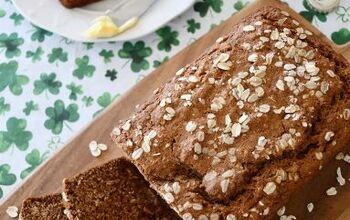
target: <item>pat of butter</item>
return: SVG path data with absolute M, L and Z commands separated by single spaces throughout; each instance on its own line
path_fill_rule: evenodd
M 136 25 L 138 21 L 138 17 L 134 17 L 128 20 L 123 24 L 119 27 L 117 26 L 109 16 L 101 16 L 97 18 L 92 22 L 92 26 L 85 32 L 85 36 L 89 38 L 108 38 L 113 37 L 130 29 Z
M 119 28 L 115 24 L 111 18 L 107 16 L 102 16 L 100 17 L 99 17 L 93 21 L 91 27 L 85 32 L 85 36 L 91 38 L 107 38 L 112 37 L 118 34 L 119 32 Z

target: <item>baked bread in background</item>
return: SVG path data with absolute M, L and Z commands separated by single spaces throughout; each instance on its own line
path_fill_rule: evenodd
M 60 1 L 65 7 L 70 8 L 81 7 L 89 4 L 92 3 L 97 2 L 102 0 L 60 0 Z

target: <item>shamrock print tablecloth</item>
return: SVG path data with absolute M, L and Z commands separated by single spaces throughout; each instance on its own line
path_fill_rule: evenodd
M 44 161 L 48 158 L 70 138 L 89 122 L 114 100 L 155 68 L 165 62 L 176 53 L 219 24 L 236 12 L 249 4 L 249 0 L 198 0 L 191 9 L 154 33 L 141 39 L 129 42 L 109 43 L 76 43 L 33 25 L 19 14 L 9 0 L 0 0 L 0 198 L 4 199 L 14 187 L 20 183 Z M 350 1 L 342 0 L 337 10 L 329 14 L 317 13 L 310 8 L 301 0 L 285 0 L 288 4 L 316 26 L 337 44 L 341 45 L 350 41 Z

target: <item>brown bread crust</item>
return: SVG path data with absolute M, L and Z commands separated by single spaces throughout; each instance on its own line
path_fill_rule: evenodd
M 234 219 L 233 215 L 239 219 L 268 219 L 276 215 L 277 210 L 285 204 L 293 193 L 305 184 L 318 172 L 320 167 L 326 164 L 350 142 L 350 109 L 349 63 L 318 37 L 306 30 L 287 14 L 274 7 L 264 7 L 233 27 L 230 34 L 221 38 L 201 56 L 182 70 L 171 80 L 162 87 L 128 120 L 123 122 L 112 131 L 112 138 L 129 156 L 154 189 L 185 219 Z

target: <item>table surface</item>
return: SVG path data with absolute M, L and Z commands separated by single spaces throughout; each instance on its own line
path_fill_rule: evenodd
M 16 185 L 20 184 L 37 166 L 47 159 L 114 100 L 159 65 L 217 25 L 248 4 L 248 0 L 198 0 L 193 7 L 182 15 L 154 33 L 141 39 L 129 42 L 91 44 L 74 42 L 36 27 L 26 20 L 18 13 L 9 0 L 0 0 L 0 181 L 0 198 L 4 199 Z M 350 41 L 350 1 L 342 0 L 336 11 L 328 14 L 317 13 L 306 6 L 302 0 L 285 0 L 291 7 L 309 20 L 337 44 L 341 45 Z

